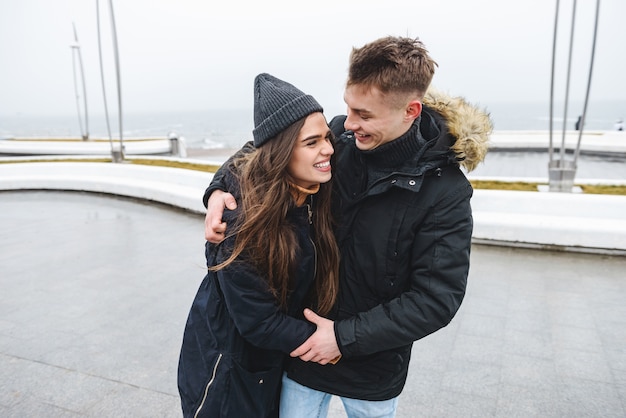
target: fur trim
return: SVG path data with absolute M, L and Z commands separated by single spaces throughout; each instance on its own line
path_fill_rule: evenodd
M 485 157 L 489 147 L 489 138 L 493 129 L 493 125 L 488 113 L 469 103 L 463 97 L 452 97 L 431 88 L 427 92 L 422 103 L 440 114 L 446 119 L 449 132 L 456 140 L 451 148 L 455 153 L 461 164 L 468 172 L 472 171 Z

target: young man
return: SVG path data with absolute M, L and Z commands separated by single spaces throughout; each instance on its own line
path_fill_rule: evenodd
M 447 325 L 455 315 L 464 297 L 469 266 L 472 225 L 470 201 L 472 188 L 458 164 L 471 171 L 484 157 L 491 126 L 488 116 L 460 99 L 426 93 L 437 65 L 419 40 L 400 37 L 385 37 L 352 51 L 344 99 L 348 107 L 348 116 L 334 118 L 329 125 L 338 138 L 335 148 L 335 213 L 337 217 L 336 235 L 341 255 L 340 284 L 338 301 L 329 319 L 321 318 L 308 309 L 304 315 L 317 325 L 317 331 L 301 346 L 292 353 L 293 358 L 286 367 L 281 396 L 281 416 L 292 417 L 326 416 L 331 394 L 340 396 L 349 417 L 394 417 L 398 398 L 406 382 L 412 343 Z M 207 240 L 219 241 L 222 237 L 221 211 L 230 201 L 214 191 L 220 188 L 218 175 L 205 194 L 204 203 L 211 196 L 206 219 Z

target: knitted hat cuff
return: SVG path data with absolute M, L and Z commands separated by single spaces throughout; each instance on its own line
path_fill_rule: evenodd
M 285 104 L 266 118 L 253 130 L 254 144 L 256 148 L 261 145 L 278 134 L 297 121 L 315 112 L 323 112 L 323 108 L 319 104 L 311 95 L 303 95 Z

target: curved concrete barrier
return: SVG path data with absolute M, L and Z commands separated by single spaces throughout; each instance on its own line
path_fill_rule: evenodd
M 498 245 L 532 247 L 626 255 L 626 196 L 590 195 L 571 193 L 551 193 L 485 190 L 475 190 L 472 202 L 475 227 L 473 237 L 475 242 Z M 201 200 L 204 190 L 213 177 L 211 173 L 183 169 L 130 164 L 63 162 L 29 162 L 21 163 L 0 164 L 0 190 L 66 190 L 105 193 L 131 197 L 164 203 L 203 215 L 206 211 Z
M 97 192 L 138 198 L 167 204 L 198 213 L 204 213 L 205 209 L 201 200 L 204 191 L 212 179 L 212 173 L 184 169 L 120 163 L 42 162 L 0 164 L 0 190 L 63 190 Z
M 626 254 L 626 196 L 600 195 L 572 193 L 526 192 L 520 191 L 475 190 L 472 202 L 474 221 L 474 240 L 482 243 L 503 244 L 530 247 L 542 247 L 575 251 Z

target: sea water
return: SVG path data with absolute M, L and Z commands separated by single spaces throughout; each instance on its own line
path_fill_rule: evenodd
M 180 111 L 158 112 L 125 112 L 122 118 L 122 137 L 158 136 L 163 137 L 172 133 L 185 138 L 187 147 L 208 149 L 221 148 L 238 148 L 252 137 L 253 122 L 252 109 L 241 108 L 179 112 Z M 0 137 L 49 136 L 81 137 L 81 127 L 85 132 L 85 121 L 80 122 L 77 115 L 50 116 L 17 114 L 13 115 L 0 115 Z M 507 102 L 477 103 L 476 105 L 490 114 L 495 130 L 548 130 L 550 126 L 550 111 L 549 100 L 534 103 L 524 102 Z M 585 125 L 585 130 L 612 130 L 617 119 L 626 118 L 626 100 L 621 101 L 592 101 L 588 104 Z M 118 114 L 110 113 L 108 127 L 105 115 L 89 115 L 88 130 L 90 137 L 109 137 L 109 131 L 113 139 L 120 138 Z M 583 105 L 579 103 L 568 104 L 568 112 L 565 125 L 566 129 L 573 129 L 576 121 L 583 111 Z M 557 133 L 563 128 L 564 106 L 555 105 L 553 109 L 553 128 Z M 328 120 L 336 115 L 326 115 Z
M 123 114 L 121 122 L 123 138 L 132 137 L 168 137 L 171 133 L 184 138 L 188 147 L 209 149 L 224 148 L 237 148 L 250 139 L 253 125 L 251 109 L 232 109 L 228 110 L 216 110 L 177 112 L 128 112 Z M 0 116 L 0 137 L 80 137 L 82 132 L 87 131 L 92 138 L 100 137 L 118 139 L 120 135 L 118 115 L 110 115 L 108 122 L 104 115 L 90 115 L 87 128 L 83 119 L 79 119 L 77 115 L 45 116 L 19 114 L 12 116 Z

